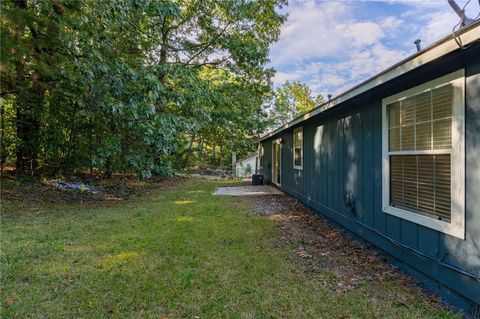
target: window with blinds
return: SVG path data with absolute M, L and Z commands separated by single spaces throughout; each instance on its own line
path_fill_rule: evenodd
M 461 69 L 382 99 L 382 211 L 386 213 L 458 238 L 465 239 L 465 87 L 465 69 Z
M 301 127 L 296 129 L 293 132 L 293 152 L 294 164 L 294 168 L 298 169 L 302 169 L 303 165 L 303 130 Z
M 390 165 L 390 190 L 389 198 L 391 206 L 401 208 L 447 222 L 451 222 L 451 164 L 452 142 L 452 122 L 454 91 L 452 83 L 445 85 L 386 105 L 388 129 L 388 153 Z

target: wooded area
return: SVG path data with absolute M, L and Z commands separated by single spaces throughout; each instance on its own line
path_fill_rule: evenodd
M 283 0 L 155 1 L 151 0 L 103 1 L 20 0 L 1 2 L 1 141 L 1 166 L 15 167 L 17 175 L 47 175 L 87 173 L 108 177 L 114 172 L 135 172 L 142 178 L 158 175 L 170 175 L 176 170 L 201 164 L 222 167 L 230 162 L 230 154 L 234 151 L 240 157 L 255 152 L 254 142 L 267 127 L 284 122 L 289 116 L 279 116 L 278 112 L 292 112 L 291 108 L 285 107 L 286 98 L 277 98 L 272 85 L 273 69 L 267 67 L 269 46 L 276 41 L 285 18 L 278 10 L 287 3 Z M 303 85 L 302 105 L 312 108 L 314 104 L 307 86 Z M 272 107 L 278 100 L 283 107 Z M 311 102 L 304 103 L 305 95 Z

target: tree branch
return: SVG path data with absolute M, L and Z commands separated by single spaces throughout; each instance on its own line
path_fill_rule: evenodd
M 212 40 L 205 44 L 206 45 L 186 61 L 185 65 L 189 65 L 191 61 L 192 61 L 197 57 L 204 52 L 219 38 L 226 32 L 228 28 L 232 23 L 233 22 L 228 22 L 226 25 Z

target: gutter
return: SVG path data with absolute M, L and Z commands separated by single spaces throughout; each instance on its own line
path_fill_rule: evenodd
M 383 84 L 452 52 L 480 40 L 480 19 L 454 33 L 432 44 L 421 51 L 414 54 L 388 68 L 328 101 L 318 106 L 309 112 L 296 118 L 288 123 L 259 138 L 257 142 L 260 142 L 269 138 L 306 120 L 355 97 L 382 84 Z M 463 47 L 459 47 L 458 42 L 459 39 Z

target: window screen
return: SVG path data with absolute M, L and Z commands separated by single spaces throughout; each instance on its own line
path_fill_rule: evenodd
M 451 178 L 452 122 L 453 86 L 449 84 L 387 105 L 388 139 L 388 145 L 390 165 L 390 205 L 432 217 L 449 222 L 451 218 Z
M 294 140 L 293 145 L 294 143 L 294 167 L 298 168 L 302 168 L 302 164 L 303 158 L 302 160 L 303 154 L 303 132 L 302 128 L 298 128 L 296 129 L 295 129 L 293 134 Z

